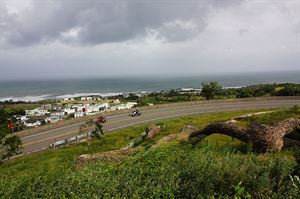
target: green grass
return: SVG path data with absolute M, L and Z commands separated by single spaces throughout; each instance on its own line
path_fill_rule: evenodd
M 77 157 L 82 154 L 113 150 L 121 148 L 140 135 L 148 124 L 117 130 L 116 132 L 106 134 L 99 140 L 93 140 L 90 146 L 85 143 L 55 150 L 50 150 L 14 159 L 6 162 L 0 166 L 0 198 L 108 198 L 154 198 L 171 198 L 175 197 L 184 198 L 205 198 L 209 197 L 222 198 L 230 197 L 234 195 L 233 187 L 242 182 L 241 186 L 255 198 L 264 197 L 274 197 L 283 198 L 287 195 L 299 194 L 299 190 L 293 188 L 289 175 L 294 175 L 298 164 L 300 151 L 296 149 L 275 154 L 258 155 L 243 149 L 244 144 L 237 140 L 227 136 L 217 134 L 208 137 L 194 146 L 189 143 L 171 143 L 155 149 L 149 148 L 131 157 L 120 163 L 112 163 L 100 162 L 88 165 L 82 169 L 76 170 L 74 164 Z M 161 133 L 152 140 L 142 143 L 143 146 L 149 146 L 159 139 L 172 133 L 178 133 L 185 124 L 191 124 L 201 128 L 212 122 L 227 120 L 234 117 L 263 110 L 253 110 L 249 111 L 238 111 L 218 113 L 200 116 L 181 117 L 177 119 L 155 122 L 162 127 Z
M 296 118 L 300 118 L 300 110 L 297 106 L 293 106 L 295 107 L 289 109 L 285 109 L 273 112 L 260 115 L 254 115 L 250 117 L 246 117 L 241 119 L 241 122 L 248 126 L 253 123 L 260 124 L 274 125 L 279 122 L 287 118 L 293 117 Z

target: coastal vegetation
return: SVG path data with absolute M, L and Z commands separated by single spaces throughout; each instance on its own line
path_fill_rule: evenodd
M 229 136 L 218 134 L 213 134 L 194 144 L 187 140 L 166 139 L 173 135 L 178 135 L 184 125 L 192 125 L 200 129 L 212 123 L 226 121 L 238 117 L 238 124 L 242 126 L 248 126 L 252 123 L 271 124 L 291 117 L 300 119 L 300 110 L 295 106 L 293 109 L 284 109 L 262 110 L 248 110 L 217 113 L 199 116 L 191 116 L 151 123 L 161 127 L 161 132 L 151 139 L 142 140 L 137 146 L 138 150 L 124 159 L 118 159 L 117 151 L 138 137 L 150 124 L 141 125 L 119 130 L 111 133 L 102 135 L 100 139 L 93 139 L 90 145 L 84 143 L 64 148 L 36 153 L 5 162 L 0 167 L 0 196 L 4 198 L 136 198 L 253 198 L 296 198 L 300 193 L 299 167 L 300 163 L 300 149 L 296 147 L 289 147 L 277 153 L 270 152 L 264 153 L 256 153 L 249 144 Z M 108 152 L 105 154 L 114 154 L 114 158 L 100 160 L 88 163 L 81 167 L 77 167 L 76 163 L 79 156 L 83 154 L 92 154 L 101 152 Z M 265 112 L 265 114 L 257 115 L 247 115 L 249 113 Z M 107 153 L 112 150 L 115 153 Z
M 143 106 L 151 104 L 160 104 L 176 102 L 193 101 L 208 99 L 220 99 L 243 98 L 261 97 L 268 96 L 300 96 L 300 84 L 292 83 L 283 83 L 263 84 L 253 85 L 241 87 L 224 87 L 218 82 L 210 81 L 212 82 L 202 82 L 201 86 L 199 86 L 202 90 L 195 88 L 188 91 L 183 91 L 180 89 L 173 89 L 147 93 L 140 96 L 133 92 L 128 94 L 124 95 L 109 96 L 101 98 L 101 102 L 105 102 L 106 103 L 116 99 L 123 101 L 123 102 L 134 101 L 138 102 L 140 106 Z M 32 109 L 44 104 L 54 104 L 58 103 L 62 105 L 66 105 L 71 103 L 96 102 L 93 100 L 86 100 L 84 101 L 80 100 L 80 97 L 76 97 L 73 101 L 64 101 L 63 99 L 51 100 L 44 100 L 36 102 L 12 101 L 0 101 L 0 108 L 11 109 Z
M 222 86 L 216 82 L 210 82 L 208 83 L 204 82 L 200 85 L 202 86 L 201 95 L 207 99 L 207 100 L 214 99 L 216 95 L 220 94 L 221 90 L 222 90 Z
M 18 129 L 22 128 L 22 125 L 16 124 L 12 116 L 16 114 L 22 114 L 24 110 L 20 109 L 11 109 L 7 110 L 3 109 L 0 109 L 0 163 L 4 160 L 9 158 L 19 153 L 22 144 L 20 139 L 19 137 L 12 134 L 14 128 Z
M 151 104 L 160 104 L 176 102 L 193 101 L 201 100 L 220 99 L 232 99 L 261 97 L 278 96 L 300 96 L 300 84 L 287 83 L 281 84 L 266 84 L 247 86 L 239 88 L 229 88 L 223 87 L 217 82 L 203 82 L 201 88 L 202 86 L 202 91 L 196 92 L 198 91 L 183 92 L 179 89 L 175 90 L 173 89 L 169 91 L 151 93 L 147 95 L 140 97 L 133 96 L 131 97 L 121 99 L 124 100 L 136 100 L 139 104 L 143 106 Z

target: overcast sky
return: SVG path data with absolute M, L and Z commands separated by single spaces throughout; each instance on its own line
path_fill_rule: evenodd
M 132 1 L 126 0 L 111 1 L 91 0 L 80 1 L 74 0 L 0 0 L 0 32 L 0 80 L 17 79 L 66 78 L 158 75 L 162 76 L 197 75 L 220 73 L 259 71 L 281 71 L 300 70 L 300 0 L 250 0 L 246 1 L 232 0 L 212 0 L 186 1 L 172 0 L 165 1 L 157 0 Z

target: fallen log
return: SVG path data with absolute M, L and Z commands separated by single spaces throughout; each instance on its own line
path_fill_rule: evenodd
M 280 151 L 284 144 L 284 136 L 290 133 L 300 129 L 300 119 L 294 118 L 290 118 L 280 122 L 276 125 L 272 126 L 262 124 L 251 124 L 249 128 L 244 128 L 239 126 L 235 123 L 231 122 L 226 122 L 214 123 L 209 125 L 202 130 L 195 132 L 191 134 L 190 138 L 201 135 L 206 136 L 217 133 L 227 135 L 238 139 L 245 142 L 249 142 L 253 144 L 254 149 L 258 152 L 275 151 Z M 289 145 L 291 142 L 289 139 Z

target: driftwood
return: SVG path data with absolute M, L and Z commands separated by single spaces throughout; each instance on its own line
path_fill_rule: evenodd
M 227 135 L 238 139 L 245 142 L 249 142 L 253 144 L 254 149 L 259 152 L 265 152 L 269 150 L 276 151 L 280 151 L 285 143 L 289 145 L 293 144 L 294 145 L 299 145 L 299 141 L 287 139 L 284 138 L 286 135 L 297 130 L 300 130 L 300 119 L 289 118 L 273 126 L 265 125 L 253 124 L 248 128 L 239 127 L 238 125 L 232 122 L 226 122 L 214 123 L 209 125 L 202 130 L 201 131 L 197 131 L 191 134 L 190 138 L 195 136 L 202 135 L 206 136 L 217 133 Z

